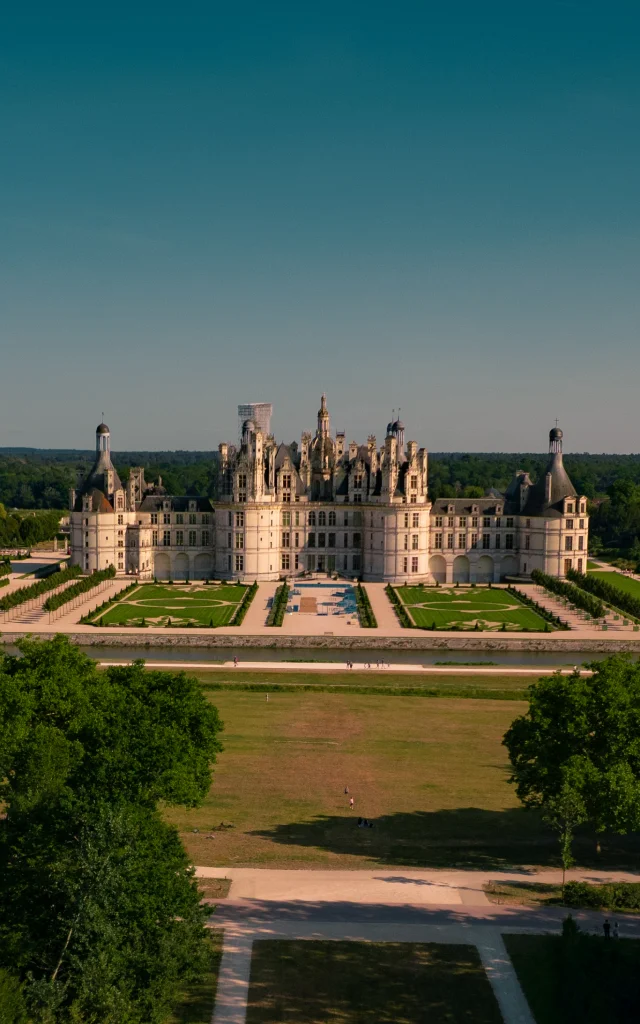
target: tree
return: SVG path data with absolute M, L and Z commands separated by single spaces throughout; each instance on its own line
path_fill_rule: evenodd
M 51 1024 L 81 1020 L 134 1024 L 163 1020 L 177 989 L 201 967 L 206 948 L 199 895 L 177 832 L 162 821 L 157 810 L 158 802 L 196 806 L 208 791 L 222 727 L 215 709 L 206 701 L 196 680 L 181 673 L 146 672 L 142 661 L 103 672 L 63 636 L 48 642 L 21 641 L 21 657 L 4 656 L 0 663 L 0 792 L 8 813 L 0 825 L 0 964 L 19 972 L 33 1019 Z
M 550 797 L 543 808 L 543 819 L 557 832 L 560 845 L 562 868 L 562 888 L 564 893 L 567 870 L 572 867 L 575 862 L 572 851 L 572 843 L 576 827 L 585 820 L 585 808 L 583 800 L 578 790 L 574 788 L 566 778 L 558 795 Z
M 618 655 L 590 665 L 592 676 L 554 674 L 531 686 L 529 710 L 513 722 L 502 741 L 508 750 L 512 771 L 511 781 L 525 806 L 539 808 L 549 818 L 566 822 L 563 828 L 572 831 L 571 821 L 577 824 L 576 815 L 593 826 L 597 833 L 607 831 L 623 834 L 640 828 L 640 665 Z

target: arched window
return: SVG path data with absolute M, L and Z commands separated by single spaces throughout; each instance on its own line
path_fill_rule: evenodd
M 320 511 L 318 515 L 318 525 L 321 526 L 326 526 L 326 514 L 324 511 Z
M 308 523 L 311 527 L 316 525 L 316 514 L 313 510 L 309 514 Z

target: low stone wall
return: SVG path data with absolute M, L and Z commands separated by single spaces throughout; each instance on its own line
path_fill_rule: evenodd
M 253 649 L 333 649 L 337 650 L 422 651 L 433 650 L 479 652 L 484 653 L 506 651 L 571 653 L 582 652 L 611 654 L 624 652 L 640 654 L 640 639 L 563 639 L 552 637 L 539 637 L 479 636 L 441 636 L 425 634 L 405 637 L 363 636 L 327 636 L 190 634 L 167 631 L 168 635 L 157 633 L 112 633 L 97 629 L 95 633 L 68 633 L 69 639 L 79 646 L 103 647 L 107 649 L 122 647 L 153 649 L 185 648 L 222 649 L 238 648 Z M 0 636 L 0 644 L 14 644 L 25 637 L 24 633 L 3 632 Z M 37 633 L 38 639 L 50 639 L 57 633 Z

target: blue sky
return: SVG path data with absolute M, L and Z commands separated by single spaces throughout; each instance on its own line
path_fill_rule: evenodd
M 89 447 L 102 409 L 112 430 L 114 448 L 210 448 L 235 435 L 237 402 L 273 401 L 275 434 L 289 440 L 313 425 L 321 391 L 326 390 L 333 426 L 360 440 L 373 431 L 381 442 L 392 408 L 401 406 L 409 436 L 432 450 L 545 450 L 548 427 L 559 417 L 569 451 L 639 451 L 640 295 L 640 8 L 636 2 L 534 2 L 199 4 L 45 5 L 4 5 L 0 18 L 0 445 Z

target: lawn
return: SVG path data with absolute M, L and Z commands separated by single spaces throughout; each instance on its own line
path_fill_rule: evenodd
M 569 943 L 561 936 L 509 934 L 502 936 L 537 1024 L 567 1024 L 570 1020 L 584 1024 L 627 1024 L 637 1021 L 640 1002 L 640 941 L 628 939 L 606 940 L 602 937 L 579 934 Z
M 351 941 L 278 941 L 258 940 L 253 947 L 247 1018 L 247 1024 L 444 1024 L 467 1021 L 477 1024 L 502 1024 L 502 1016 L 475 946 L 428 943 L 370 943 Z
M 550 628 L 542 617 L 521 603 L 514 594 L 498 588 L 457 588 L 405 586 L 397 588 L 397 592 L 417 627 L 426 628 L 449 629 L 453 628 L 473 629 L 476 625 L 484 630 L 499 630 L 505 626 L 506 630 L 515 631 L 529 630 L 542 631 Z
M 640 599 L 640 581 L 616 572 L 606 571 L 590 571 L 589 575 L 611 585 L 622 591 Z
M 192 622 L 200 626 L 226 626 L 233 617 L 247 590 L 246 586 L 230 585 L 211 585 L 177 584 L 166 586 L 155 584 L 143 584 L 109 607 L 107 611 L 96 616 L 94 620 L 101 619 L 103 625 L 140 626 L 143 619 L 148 626 L 187 625 Z

